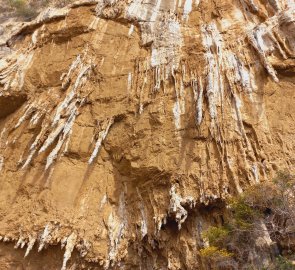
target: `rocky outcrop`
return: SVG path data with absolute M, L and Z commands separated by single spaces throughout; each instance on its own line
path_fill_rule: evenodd
M 80 1 L 61 9 L 47 9 L 31 22 L 23 23 L 1 46 L 2 57 L 0 61 L 0 182 L 2 187 L 0 193 L 0 234 L 3 242 L 0 246 L 2 269 L 15 269 L 21 265 L 26 269 L 40 269 L 39 258 L 52 269 L 72 267 L 92 269 L 203 269 L 197 251 L 205 245 L 201 233 L 208 225 L 221 223 L 225 198 L 242 192 L 249 185 L 271 179 L 278 169 L 294 170 L 295 111 L 293 107 L 294 101 L 295 7 L 293 1 L 225 0 L 220 1 L 100 0 L 96 1 Z M 47 258 L 43 251 L 55 255 L 57 262 Z M 12 251 L 12 243 L 27 251 Z M 65 250 L 63 256 L 55 246 L 60 244 Z

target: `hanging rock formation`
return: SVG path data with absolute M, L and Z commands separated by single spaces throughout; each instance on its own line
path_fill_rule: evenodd
M 247 186 L 271 179 L 279 169 L 294 170 L 295 158 L 295 91 L 295 5 L 293 0 L 266 1 L 262 0 L 195 0 L 83 0 L 60 9 L 49 8 L 43 11 L 35 20 L 21 24 L 1 45 L 0 74 L 0 223 L 0 269 L 39 269 L 45 265 L 52 269 L 203 269 L 197 252 L 204 244 L 201 234 L 208 226 L 221 222 L 224 198 L 241 193 Z

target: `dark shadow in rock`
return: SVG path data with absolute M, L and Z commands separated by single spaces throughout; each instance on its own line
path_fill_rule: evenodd
M 24 95 L 20 95 L 18 96 L 0 96 L 0 119 L 4 118 L 10 114 L 14 112 L 19 108 L 26 102 L 27 98 L 28 97 Z

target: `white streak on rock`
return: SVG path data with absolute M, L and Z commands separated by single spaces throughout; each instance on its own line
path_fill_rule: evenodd
M 42 133 L 42 129 L 41 131 L 37 136 L 35 140 L 31 146 L 30 147 L 30 152 L 25 162 L 22 167 L 22 169 L 26 168 L 30 163 L 33 157 L 37 150 L 36 148 L 38 143 L 39 143 Z
M 124 234 L 124 231 L 128 223 L 127 218 L 125 207 L 126 202 L 125 201 L 125 194 L 122 190 L 119 200 L 118 215 L 114 215 L 112 211 L 110 215 L 109 214 L 108 222 L 107 222 L 109 237 L 110 244 L 109 248 L 109 252 L 108 261 L 106 267 L 107 269 L 110 262 L 113 267 L 115 265 L 114 264 L 117 260 L 117 256 L 120 246 L 121 240 Z
M 72 233 L 67 239 L 66 249 L 64 255 L 63 264 L 61 270 L 66 270 L 66 265 L 68 261 L 70 258 L 75 246 L 77 239 L 77 235 L 74 233 Z
M 4 162 L 4 157 L 0 156 L 0 172 L 3 168 Z
M 41 153 L 45 151 L 55 140 L 60 134 L 64 129 L 65 125 L 65 120 L 59 122 L 57 127 L 51 132 L 42 146 L 39 151 L 39 153 Z
M 93 162 L 96 157 L 98 153 L 102 143 L 105 139 L 108 133 L 110 128 L 114 122 L 114 119 L 113 118 L 109 119 L 109 120 L 106 128 L 100 132 L 93 152 L 88 162 L 90 165 Z
M 116 260 L 116 258 L 120 242 L 121 238 L 123 234 L 124 228 L 124 223 L 120 222 L 120 221 L 118 218 L 114 217 L 113 213 L 111 213 L 108 220 L 109 242 L 110 240 L 109 257 L 109 262 L 111 262 L 113 264 Z
M 21 235 L 14 247 L 16 249 L 20 247 L 22 247 L 23 248 L 26 243 L 25 240 Z
M 134 26 L 132 23 L 129 29 L 128 35 L 129 37 L 133 34 L 134 30 Z
M 127 93 L 130 94 L 132 87 L 132 73 L 130 72 L 128 73 L 127 86 Z
M 191 14 L 192 8 L 192 0 L 186 0 L 184 5 L 183 18 L 187 20 L 189 16 L 190 12 Z
M 66 245 L 67 241 L 67 237 L 63 237 L 61 240 L 61 249 L 63 249 Z
M 71 76 L 74 71 L 78 68 L 78 66 L 82 64 L 81 56 L 79 54 L 77 57 L 72 63 L 68 71 L 69 72 L 65 74 L 65 73 L 62 75 L 60 79 L 63 81 L 62 85 L 62 89 L 65 89 L 68 85 L 70 82 Z
M 223 85 L 223 81 L 221 72 L 222 68 L 223 51 L 222 38 L 215 24 L 212 23 L 201 28 L 202 35 L 203 45 L 206 51 L 205 56 L 207 63 L 207 95 L 209 106 L 209 113 L 212 120 L 217 119 L 217 104 L 220 104 L 222 102 L 224 93 Z
M 53 229 L 52 225 L 51 224 L 47 224 L 45 227 L 45 228 L 42 235 L 41 234 L 40 242 L 38 250 L 39 253 L 49 241 L 51 238 L 51 233 Z
M 102 209 L 105 204 L 106 204 L 108 199 L 106 194 L 105 194 L 102 199 L 100 203 L 100 209 Z
M 195 200 L 191 197 L 187 197 L 183 198 L 179 195 L 176 192 L 176 187 L 174 184 L 171 188 L 170 193 L 170 201 L 169 214 L 174 216 L 178 225 L 178 229 L 180 230 L 183 223 L 184 223 L 187 218 L 188 213 L 186 209 L 182 206 L 188 205 L 192 209 L 195 205 Z
M 143 239 L 146 234 L 147 236 L 148 231 L 147 218 L 144 204 L 143 199 L 140 193 L 138 188 L 136 188 L 138 196 L 139 196 L 140 200 L 139 204 L 140 208 L 141 216 L 141 238 Z
M 275 70 L 268 60 L 266 54 L 270 48 L 265 44 L 264 40 L 264 36 L 271 30 L 267 29 L 265 25 L 261 24 L 263 25 L 260 25 L 255 29 L 251 31 L 248 35 L 248 39 L 250 43 L 257 52 L 260 58 L 262 64 L 265 68 L 274 81 L 277 82 L 279 81 L 277 74 Z
M 37 42 L 38 32 L 39 34 L 38 28 L 37 31 L 36 29 L 32 35 L 32 43 L 34 46 Z
M 173 110 L 174 118 L 175 126 L 177 130 L 181 129 L 181 112 L 179 100 L 177 100 L 174 105 Z
M 252 172 L 254 176 L 255 182 L 258 183 L 259 183 L 259 173 L 258 169 L 257 164 L 254 164 L 252 167 Z
M 203 87 L 201 77 L 199 83 L 197 81 L 193 81 L 193 85 L 192 85 L 194 93 L 194 96 L 196 104 L 196 121 L 197 125 L 200 125 L 202 121 L 203 117 Z
M 27 105 L 26 105 L 24 114 L 22 116 L 17 123 L 14 128 L 16 129 L 17 128 L 27 119 L 32 112 L 32 109 L 33 105 L 29 104 Z
M 74 107 L 71 112 L 71 114 L 63 127 L 62 133 L 57 144 L 47 158 L 47 161 L 45 169 L 47 170 L 54 161 L 56 158 L 60 150 L 68 136 L 71 130 L 73 125 L 76 118 L 77 111 L 77 107 Z
M 84 82 L 84 80 L 82 80 L 88 73 L 91 67 L 91 66 L 88 65 L 81 68 L 79 73 L 77 77 L 74 85 L 72 89 L 67 95 L 65 99 L 63 101 L 58 107 L 55 114 L 52 124 L 52 126 L 56 125 L 56 123 L 60 120 L 62 111 L 66 109 L 69 105 L 73 99 L 76 95 L 76 91 Z
M 23 256 L 26 257 L 27 257 L 32 249 L 36 241 L 36 237 L 30 236 L 29 235 L 29 240 L 25 255 Z

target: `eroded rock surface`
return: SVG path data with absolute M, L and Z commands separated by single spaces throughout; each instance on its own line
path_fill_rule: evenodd
M 295 6 L 292 0 L 261 1 L 257 0 L 187 1 L 173 0 L 102 0 L 77 2 L 61 9 L 46 9 L 32 22 L 24 23 L 13 32 L 1 46 L 0 75 L 0 211 L 1 259 L 2 269 L 41 269 L 37 251 L 50 269 L 73 267 L 91 269 L 203 269 L 197 252 L 204 244 L 201 234 L 210 224 L 219 224 L 222 218 L 223 200 L 229 196 L 240 193 L 249 185 L 271 179 L 279 169 L 294 170 L 295 126 L 294 92 L 295 80 Z M 56 262 L 46 262 L 44 251 L 55 255 Z M 13 251 L 11 242 L 25 251 Z M 62 255 L 55 246 L 60 244 L 65 249 Z

